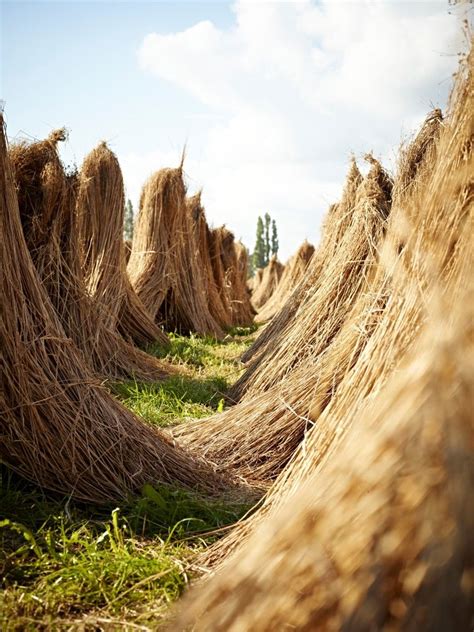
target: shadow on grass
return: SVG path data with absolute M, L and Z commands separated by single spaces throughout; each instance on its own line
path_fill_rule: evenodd
M 112 384 L 110 388 L 113 394 L 127 407 L 150 423 L 162 427 L 179 423 L 189 418 L 201 418 L 222 410 L 224 403 L 224 394 L 227 388 L 227 381 L 220 377 L 197 379 L 184 376 L 173 376 L 161 382 L 152 384 L 137 382 L 125 382 Z
M 168 484 L 151 485 L 147 483 L 139 493 L 120 503 L 120 508 L 115 502 L 97 506 L 72 500 L 53 493 L 47 492 L 19 476 L 4 464 L 0 464 L 0 524 L 5 520 L 19 523 L 32 532 L 55 526 L 58 521 L 71 525 L 86 523 L 91 530 L 100 532 L 110 520 L 113 511 L 119 511 L 122 520 L 128 525 L 127 529 L 130 535 L 149 536 L 178 539 L 211 532 L 234 523 L 250 510 L 250 504 L 223 499 L 207 498 L 193 491 Z

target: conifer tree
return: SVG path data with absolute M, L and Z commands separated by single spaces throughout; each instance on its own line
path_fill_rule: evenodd
M 256 241 L 254 251 L 252 256 L 253 264 L 254 269 L 261 268 L 265 267 L 265 252 L 264 229 L 264 225 L 261 216 L 259 216 L 257 222 Z
M 264 240 L 265 262 L 265 266 L 269 264 L 271 250 L 270 237 L 270 232 L 271 218 L 268 212 L 264 214 L 265 226 L 265 230 L 264 228 L 265 233 Z
M 272 226 L 271 247 L 271 251 L 272 255 L 278 255 L 279 245 L 277 228 L 275 220 L 272 220 Z

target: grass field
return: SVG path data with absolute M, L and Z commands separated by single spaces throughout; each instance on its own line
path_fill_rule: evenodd
M 49 495 L 21 479 L 2 465 L 0 496 L 0 572 L 2 593 L 0 597 L 0 626 L 1 630 L 50 629 L 144 629 L 156 629 L 193 574 L 192 559 L 194 554 L 218 537 L 216 530 L 237 521 L 250 507 L 208 500 L 170 486 L 145 486 L 139 497 L 132 498 L 121 506 L 92 507 Z M 151 424 L 163 427 L 210 415 L 224 408 L 224 391 L 239 376 L 241 365 L 238 359 L 251 340 L 252 329 L 237 329 L 222 342 L 194 337 L 171 336 L 171 348 L 165 356 L 159 348 L 150 350 L 185 369 L 185 374 L 153 385 L 131 382 L 110 385 L 111 390 L 124 404 Z

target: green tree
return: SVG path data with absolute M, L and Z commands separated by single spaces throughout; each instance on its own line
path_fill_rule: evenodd
M 128 199 L 125 206 L 124 221 L 124 229 L 123 234 L 125 240 L 133 240 L 134 216 L 132 203 L 130 199 Z
M 272 220 L 272 225 L 271 246 L 271 251 L 272 255 L 277 255 L 278 253 L 279 248 L 278 233 L 276 224 L 275 220 Z
M 264 232 L 264 238 L 265 260 L 265 265 L 269 264 L 271 250 L 270 237 L 270 232 L 271 218 L 268 212 L 264 216 L 265 225 Z
M 256 239 L 254 251 L 252 257 L 253 265 L 254 269 L 260 268 L 265 266 L 265 252 L 264 229 L 264 225 L 261 216 L 259 216 L 257 222 Z

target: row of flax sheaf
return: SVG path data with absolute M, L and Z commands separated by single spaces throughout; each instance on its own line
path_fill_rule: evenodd
M 58 155 L 58 143 L 66 138 L 63 130 L 52 133 L 46 141 L 13 144 L 9 149 L 2 115 L 1 170 L 2 366 L 2 387 L 0 403 L 0 458 L 22 475 L 48 489 L 98 503 L 125 497 L 147 482 L 172 481 L 213 493 L 242 486 L 216 473 L 216 466 L 178 446 L 172 438 L 150 427 L 119 404 L 106 389 L 104 381 L 122 379 L 157 380 L 179 370 L 143 350 L 150 342 L 165 347 L 170 343 L 164 329 L 220 337 L 229 326 L 250 324 L 253 315 L 246 286 L 246 251 L 226 228 L 209 229 L 199 195 L 187 199 L 181 168 L 163 170 L 152 176 L 144 186 L 128 267 L 123 239 L 124 191 L 121 171 L 116 157 L 103 142 L 87 156 L 79 174 L 66 172 Z
M 471 499 L 474 481 L 474 298 L 472 234 L 474 198 L 474 69 L 472 52 L 460 65 L 445 118 L 438 109 L 430 113 L 415 138 L 401 149 L 396 174 L 392 179 L 371 155 L 368 175 L 364 178 L 352 161 L 342 199 L 328 211 L 322 240 L 298 286 L 244 356 L 249 366 L 229 394 L 237 404 L 221 414 L 174 429 L 180 442 L 226 471 L 262 487 L 263 498 L 258 508 L 202 554 L 198 566 L 210 573 L 178 606 L 172 625 L 177 629 L 237 631 L 272 630 L 465 630 L 472 628 L 474 613 L 474 507 Z
M 46 141 L 16 144 L 9 149 L 24 236 L 36 268 L 68 335 L 83 351 L 98 374 L 110 377 L 160 377 L 157 362 L 134 347 L 153 343 L 167 347 L 169 342 L 165 331 L 190 332 L 222 338 L 227 327 L 251 324 L 252 314 L 248 293 L 243 287 L 246 280 L 247 252 L 225 227 L 210 230 L 199 194 L 187 199 L 182 169 L 163 169 L 152 176 L 143 187 L 135 233 L 127 263 L 126 247 L 122 236 L 124 217 L 124 185 L 118 159 L 103 142 L 86 157 L 79 173 L 66 174 L 57 152 L 57 144 L 66 138 L 64 129 L 52 133 Z
M 93 321 L 78 334 L 66 298 L 78 311 L 91 294 L 64 283 L 74 259 L 69 241 L 71 216 L 60 203 L 51 218 L 40 204 L 39 217 L 49 222 L 47 231 L 35 215 L 23 217 L 21 188 L 16 187 L 4 136 L 0 147 L 2 258 L 4 376 L 0 456 L 21 473 L 49 488 L 94 501 L 120 497 L 153 480 L 173 481 L 209 494 L 261 495 L 260 507 L 205 552 L 196 566 L 210 569 L 212 576 L 179 605 L 175 627 L 208 630 L 266 630 L 469 629 L 472 614 L 474 517 L 470 495 L 474 479 L 472 406 L 473 396 L 473 358 L 472 218 L 474 191 L 473 56 L 460 66 L 446 118 L 438 111 L 431 112 L 415 139 L 402 150 L 394 179 L 369 155 L 370 171 L 364 178 L 353 161 L 342 197 L 328 212 L 321 241 L 297 286 L 245 355 L 248 367 L 228 395 L 236 404 L 225 412 L 162 433 L 148 427 L 109 396 L 90 365 L 101 329 Z M 189 275 L 168 287 L 165 314 L 177 319 L 185 302 L 177 300 L 178 288 L 187 288 Z M 128 270 L 132 287 L 139 288 L 133 272 L 137 249 L 156 257 L 158 251 L 144 240 L 132 245 Z M 149 313 L 163 305 L 164 289 L 157 300 L 146 283 L 136 292 Z M 42 198 L 55 202 L 54 170 L 42 169 Z M 169 235 L 147 219 L 136 233 L 158 233 L 157 243 L 169 244 Z M 168 209 L 181 190 L 174 179 L 166 197 Z M 44 238 L 44 250 L 28 242 L 29 230 Z M 142 196 L 142 206 L 156 204 L 151 186 Z M 28 205 L 35 206 L 34 187 L 23 194 Z M 175 173 L 167 171 L 156 177 L 158 185 Z M 170 272 L 166 262 L 160 261 L 162 278 Z

